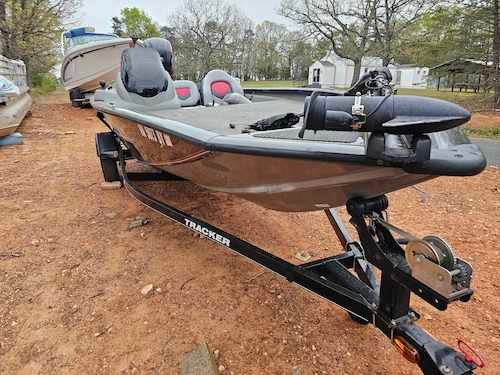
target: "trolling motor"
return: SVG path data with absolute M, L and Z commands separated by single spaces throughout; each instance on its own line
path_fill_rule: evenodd
M 305 104 L 305 111 L 307 118 L 304 125 L 306 130 L 349 131 L 372 132 L 401 135 L 417 135 L 447 130 L 461 125 L 469 121 L 471 116 L 469 112 L 457 105 L 446 101 L 431 98 L 414 96 L 397 96 L 393 95 L 383 96 L 323 96 L 319 95 L 307 98 Z
M 391 85 L 392 77 L 390 70 L 386 67 L 379 70 L 372 70 L 365 74 L 349 89 L 343 94 L 346 96 L 354 96 L 359 93 L 363 95 L 368 95 L 385 96 L 393 93 L 394 91 Z
M 415 96 L 394 96 L 391 84 L 392 76 L 388 68 L 368 72 L 350 89 L 342 96 L 330 96 L 321 91 L 314 92 L 305 102 L 303 126 L 298 136 L 302 139 L 306 131 L 351 131 L 370 133 L 366 148 L 366 156 L 380 163 L 388 162 L 398 164 L 422 163 L 430 159 L 431 149 L 431 141 L 427 133 L 440 132 L 457 127 L 469 121 L 471 116 L 469 112 L 456 104 L 441 100 L 431 98 Z

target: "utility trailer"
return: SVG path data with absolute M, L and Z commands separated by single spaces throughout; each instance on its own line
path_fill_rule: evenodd
M 427 375 L 448 375 L 473 374 L 476 369 L 484 366 L 484 362 L 476 352 L 463 341 L 458 341 L 458 350 L 440 342 L 417 324 L 420 315 L 410 307 L 410 297 L 413 293 L 438 310 L 445 311 L 450 303 L 469 301 L 473 293 L 470 283 L 472 275 L 472 267 L 464 261 L 454 256 L 449 246 L 438 237 L 429 236 L 422 241 L 386 221 L 384 214 L 390 205 L 386 195 L 370 199 L 352 199 L 347 202 L 347 211 L 351 217 L 350 221 L 359 235 L 359 241 L 355 241 L 334 209 L 324 209 L 334 231 L 343 246 L 340 253 L 330 257 L 298 265 L 293 264 L 147 194 L 136 185 L 135 181 L 161 180 L 176 181 L 183 179 L 163 171 L 156 173 L 127 172 L 127 161 L 133 159 L 133 147 L 120 138 L 110 127 L 111 132 L 96 134 L 96 146 L 105 181 L 120 181 L 130 194 L 143 204 L 172 220 L 216 243 L 231 250 L 344 309 L 353 320 L 361 324 L 372 325 L 384 333 L 403 357 L 415 364 Z M 380 277 L 375 276 L 374 267 L 379 270 Z

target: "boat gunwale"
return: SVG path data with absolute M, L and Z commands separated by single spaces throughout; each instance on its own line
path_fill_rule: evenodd
M 473 144 L 450 145 L 453 149 L 431 149 L 431 159 L 422 163 L 398 163 L 367 158 L 364 147 L 348 144 L 343 144 L 331 142 L 289 140 L 253 137 L 247 134 L 233 135 L 223 135 L 178 121 L 142 114 L 135 111 L 117 107 L 112 107 L 104 102 L 98 101 L 93 104 L 97 111 L 106 114 L 123 118 L 175 136 L 198 145 L 209 151 L 284 158 L 289 158 L 336 162 L 346 162 L 386 168 L 398 168 L 412 174 L 436 175 L 443 176 L 471 176 L 476 175 L 483 171 L 486 166 L 486 159 L 478 147 Z M 362 150 L 363 154 L 353 154 L 334 152 L 326 149 L 333 146 L 353 150 L 357 148 Z M 311 150 L 312 145 L 317 147 L 321 150 Z M 178 128 L 182 128 L 188 131 L 180 132 Z M 468 157 L 464 157 L 462 153 L 467 153 Z M 302 149 L 297 151 L 297 145 Z

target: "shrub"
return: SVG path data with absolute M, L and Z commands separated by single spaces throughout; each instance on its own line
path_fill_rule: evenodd
M 31 82 L 32 86 L 34 92 L 40 94 L 45 94 L 54 91 L 59 87 L 59 83 L 57 79 L 53 74 L 47 73 L 39 73 L 33 75 Z

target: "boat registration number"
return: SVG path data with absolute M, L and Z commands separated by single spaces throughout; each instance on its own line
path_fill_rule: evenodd
M 173 147 L 173 144 L 171 138 L 166 134 L 157 130 L 149 128 L 139 124 L 137 124 L 140 134 L 151 141 L 158 143 L 163 147 L 164 146 Z

